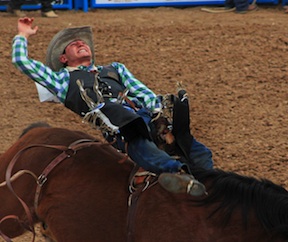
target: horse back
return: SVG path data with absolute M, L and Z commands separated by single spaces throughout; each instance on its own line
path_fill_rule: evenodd
M 124 156 L 109 145 L 96 141 L 92 145 L 82 148 L 70 157 L 66 158 L 51 171 L 41 189 L 41 193 L 39 197 L 37 210 L 33 212 L 34 222 L 42 221 L 53 238 L 57 238 L 57 241 L 94 241 L 96 237 L 101 241 L 112 241 L 116 237 L 121 241 L 125 241 L 127 205 L 127 200 L 129 195 L 128 188 L 129 175 L 133 165 L 131 161 L 121 162 Z M 38 127 L 30 130 L 21 136 L 1 157 L 0 177 L 4 180 L 6 168 L 16 154 L 20 154 L 13 168 L 12 175 L 23 168 L 32 172 L 38 177 L 54 158 L 59 156 L 63 151 L 52 147 L 67 147 L 74 142 L 81 140 L 96 140 L 91 136 L 82 132 L 58 128 L 44 127 Z M 36 183 L 34 178 L 24 175 L 12 183 L 17 195 L 32 207 L 35 197 Z M 1 206 L 1 211 L 5 211 L 0 218 L 9 214 L 14 214 L 25 218 L 23 210 L 13 195 L 5 187 L 5 206 Z M 11 229 L 3 228 L 3 232 L 12 237 L 20 235 L 19 227 L 11 226 Z

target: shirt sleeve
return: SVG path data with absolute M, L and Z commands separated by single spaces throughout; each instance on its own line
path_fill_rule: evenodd
M 138 104 L 154 113 L 160 111 L 162 106 L 161 107 L 161 103 L 157 97 L 156 94 L 140 81 L 134 77 L 132 73 L 124 66 L 126 65 L 117 62 L 113 62 L 112 65 L 118 72 L 120 76 L 122 82 L 125 87 L 129 89 L 129 92 L 131 95 L 130 99 Z
M 13 40 L 12 51 L 12 62 L 21 72 L 25 74 L 34 81 L 47 88 L 56 95 L 61 102 L 64 103 L 68 89 L 69 81 L 69 71 L 63 68 L 59 72 L 55 72 L 50 68 L 42 63 L 42 62 L 31 59 L 28 56 L 27 39 L 22 36 L 15 36 Z

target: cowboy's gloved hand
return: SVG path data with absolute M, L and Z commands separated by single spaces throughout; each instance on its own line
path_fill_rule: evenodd
M 188 94 L 187 94 L 186 90 L 182 89 L 178 91 L 178 96 L 181 102 L 182 102 L 188 98 Z

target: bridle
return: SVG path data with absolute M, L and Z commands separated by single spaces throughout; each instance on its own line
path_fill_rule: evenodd
M 12 186 L 11 182 L 16 178 L 16 179 L 23 174 L 30 174 L 36 181 L 37 185 L 34 200 L 34 210 L 37 215 L 37 210 L 42 187 L 45 183 L 50 172 L 59 164 L 66 159 L 76 155 L 77 151 L 78 151 L 84 148 L 90 147 L 94 145 L 110 145 L 108 144 L 104 144 L 96 140 L 88 139 L 79 139 L 68 146 L 58 145 L 34 144 L 28 146 L 17 152 L 16 154 L 10 162 L 7 168 L 5 178 L 5 182 L 1 183 L 0 186 L 6 185 L 13 194 L 18 200 L 21 204 L 25 211 L 25 213 L 28 219 L 28 224 L 20 220 L 19 216 L 13 215 L 8 215 L 0 220 L 0 226 L 3 221 L 10 219 L 15 219 L 26 229 L 32 232 L 33 236 L 32 241 L 34 242 L 36 233 L 34 227 L 32 214 L 27 204 L 17 195 Z M 59 150 L 61 153 L 56 157 L 47 165 L 39 176 L 28 170 L 21 170 L 19 171 L 11 177 L 12 170 L 17 162 L 19 157 L 26 151 L 36 147 L 41 147 Z M 6 242 L 12 242 L 12 240 L 0 230 L 0 236 L 2 236 Z M 128 158 L 125 156 L 118 162 L 120 163 L 124 162 Z

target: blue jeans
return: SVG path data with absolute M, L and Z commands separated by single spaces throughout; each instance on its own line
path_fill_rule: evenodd
M 189 156 L 192 161 L 195 165 L 195 166 L 200 167 L 206 169 L 213 169 L 213 163 L 214 163 L 212 159 L 212 153 L 210 149 L 200 142 L 198 141 L 193 137 L 191 145 L 190 152 Z M 140 109 L 137 113 L 143 118 L 146 124 L 148 124 L 151 120 L 151 118 L 148 112 L 144 109 Z M 157 149 L 156 145 L 155 146 Z
M 194 163 L 197 167 L 200 167 L 208 170 L 209 169 L 213 169 L 213 165 L 212 154 L 211 150 L 201 143 L 199 142 L 193 137 L 192 143 L 191 145 L 189 157 Z
M 161 150 L 156 146 L 154 142 L 148 140 L 141 137 L 139 137 L 129 142 L 128 147 L 128 152 L 125 148 L 125 144 L 120 135 L 118 135 L 114 147 L 122 151 L 123 152 L 127 152 L 130 157 L 135 162 L 140 166 L 147 170 L 158 174 L 162 172 L 175 172 L 179 171 L 183 163 L 180 162 L 173 159 L 165 152 Z M 189 156 L 193 163 L 198 167 L 206 169 L 213 169 L 213 165 L 212 154 L 211 150 L 204 145 L 193 138 L 192 142 Z
M 25 4 L 26 0 L 10 0 L 8 4 L 13 10 L 20 10 L 21 6 Z M 41 0 L 39 1 L 41 4 L 41 11 L 43 12 L 47 12 L 52 10 L 52 0 Z
M 170 156 L 164 151 L 159 149 L 154 142 L 140 136 L 133 139 L 128 143 L 128 150 L 125 150 L 125 144 L 120 134 L 116 136 L 116 142 L 113 146 L 123 152 L 127 152 L 130 157 L 136 164 L 140 166 L 146 170 L 154 173 L 159 174 L 163 172 L 167 172 L 174 173 L 179 171 L 184 164 L 179 161 L 174 159 Z M 199 142 L 193 137 L 189 156 L 196 166 L 201 167 L 205 169 L 213 169 L 212 153 L 206 146 Z M 146 124 L 150 121 L 151 117 L 149 115 L 144 109 L 139 112 L 137 112 L 144 120 Z M 112 140 L 106 139 L 111 142 Z
M 236 7 L 236 11 L 238 12 L 245 11 L 248 9 L 249 5 L 249 0 L 225 0 L 225 7 L 230 8 Z
M 134 161 L 140 166 L 146 170 L 154 173 L 159 174 L 163 172 L 175 173 L 179 171 L 183 165 L 179 160 L 175 160 L 171 157 L 164 151 L 159 149 L 154 142 L 147 139 L 141 137 L 137 137 L 128 143 L 128 150 L 127 152 L 129 156 Z

